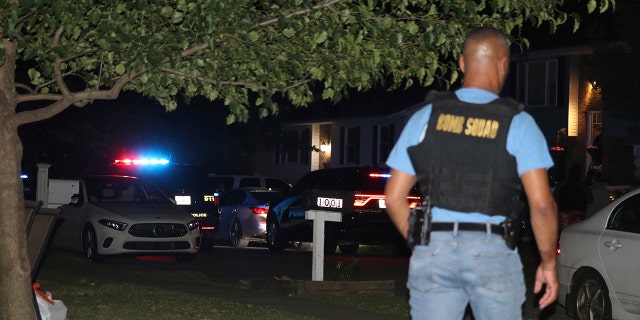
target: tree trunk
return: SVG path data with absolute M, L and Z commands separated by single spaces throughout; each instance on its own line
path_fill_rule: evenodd
M 7 81 L 6 77 L 0 77 L 0 222 L 0 320 L 12 320 L 35 319 L 36 317 L 31 286 L 31 269 L 27 254 L 26 219 L 24 206 L 23 187 L 20 177 L 22 152 L 22 144 L 19 138 L 17 125 L 14 124 L 15 114 L 15 92 L 12 81 Z

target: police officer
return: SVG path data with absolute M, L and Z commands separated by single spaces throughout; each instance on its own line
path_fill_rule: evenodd
M 521 319 L 526 294 L 521 261 L 512 241 L 505 244 L 505 225 L 515 221 L 524 204 L 520 199 L 520 193 L 527 196 L 531 222 L 541 259 L 535 275 L 534 293 L 542 292 L 538 303 L 541 309 L 553 303 L 557 296 L 556 248 L 558 222 L 557 207 L 549 187 L 547 171 L 553 164 L 545 139 L 532 117 L 524 111 L 519 103 L 498 97 L 507 76 L 509 64 L 509 44 L 505 36 L 495 28 L 482 27 L 471 31 L 467 36 L 458 64 L 464 75 L 463 87 L 455 91 L 429 95 L 425 106 L 414 114 L 406 125 L 387 161 L 392 170 L 385 189 L 387 210 L 396 227 L 403 235 L 408 236 L 410 211 L 405 198 L 417 181 L 423 192 L 430 200 L 432 219 L 428 240 L 414 247 L 409 267 L 408 286 L 410 293 L 411 315 L 413 319 L 462 319 L 467 305 L 471 306 L 475 319 Z

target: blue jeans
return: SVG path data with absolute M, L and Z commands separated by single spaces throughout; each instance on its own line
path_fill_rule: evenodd
M 522 305 L 525 300 L 525 286 L 521 260 L 516 250 L 510 250 L 501 236 L 489 233 L 468 231 L 440 231 L 431 233 L 429 246 L 416 246 L 410 260 L 407 286 L 410 291 L 411 316 L 413 320 L 426 319 L 462 319 L 468 304 L 471 306 L 475 320 L 522 319 Z

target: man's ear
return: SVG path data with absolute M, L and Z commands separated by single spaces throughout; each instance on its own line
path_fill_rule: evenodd
M 498 66 L 500 69 L 500 73 L 505 79 L 509 71 L 509 57 L 507 56 L 503 56 L 499 61 Z
M 461 54 L 459 57 L 459 62 L 458 60 L 459 66 L 459 67 L 462 73 L 465 73 L 465 68 L 464 55 Z

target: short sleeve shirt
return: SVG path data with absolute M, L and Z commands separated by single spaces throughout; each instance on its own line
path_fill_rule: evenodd
M 535 121 L 529 114 L 523 111 L 514 116 L 508 133 L 506 150 L 516 158 L 518 175 L 520 176 L 527 171 L 543 168 L 547 169 L 553 166 L 553 161 L 550 155 L 547 143 L 545 138 Z M 414 113 L 405 126 L 398 140 L 394 146 L 386 162 L 389 167 L 415 176 L 415 171 L 408 154 L 407 148 L 418 144 L 424 136 L 431 112 L 432 106 L 428 104 Z M 432 211 L 433 221 L 491 223 L 498 224 L 504 220 L 503 216 L 492 216 L 481 212 L 466 213 L 447 210 L 442 208 L 434 207 Z M 486 104 L 498 98 L 493 92 L 472 88 L 463 88 L 456 91 L 456 95 L 461 101 L 478 104 Z

